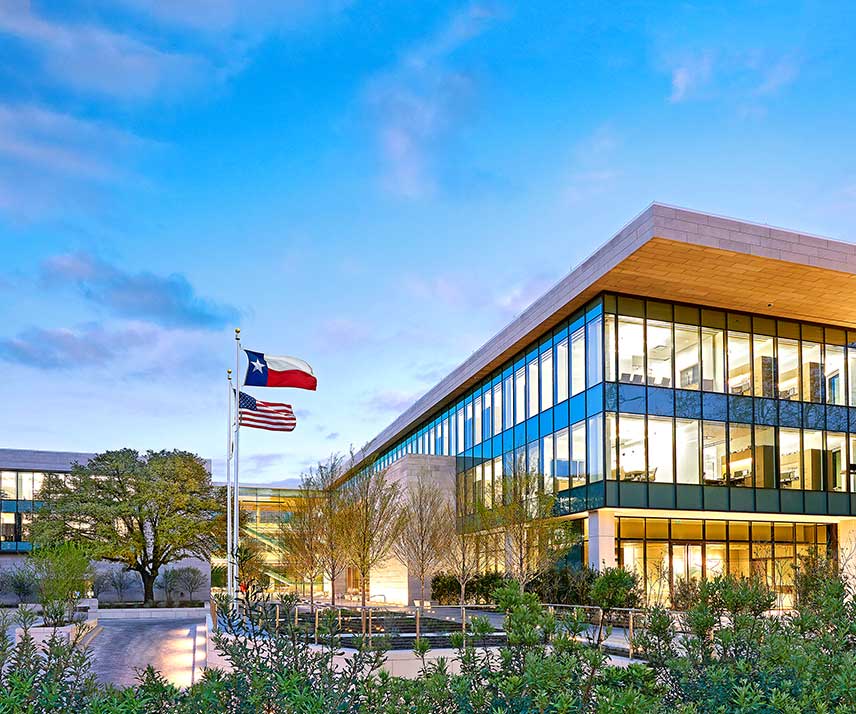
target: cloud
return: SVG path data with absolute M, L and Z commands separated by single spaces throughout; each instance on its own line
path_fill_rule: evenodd
M 32 327 L 20 333 L 15 337 L 0 339 L 0 359 L 36 369 L 51 370 L 71 369 L 83 366 L 97 366 L 110 362 L 120 355 L 149 342 L 154 338 L 153 329 L 138 327 L 112 331 L 93 325 L 86 325 L 79 328 L 44 328 Z
M 703 53 L 699 55 L 687 57 L 682 63 L 672 69 L 670 102 L 677 103 L 684 101 L 690 94 L 708 82 L 712 76 L 713 64 L 713 57 L 708 53 Z
M 49 285 L 62 284 L 73 284 L 86 300 L 120 317 L 147 320 L 168 328 L 181 327 L 208 330 L 220 329 L 236 322 L 240 313 L 232 306 L 216 303 L 199 296 L 184 275 L 177 273 L 162 277 L 149 272 L 129 273 L 85 253 L 54 256 L 45 261 L 42 267 L 43 280 Z
M 363 402 L 363 406 L 369 411 L 379 415 L 400 414 L 409 407 L 422 395 L 422 391 L 416 393 L 399 390 L 382 390 L 367 397 Z
M 433 157 L 441 145 L 468 113 L 476 93 L 476 81 L 473 73 L 452 67 L 451 60 L 456 51 L 483 33 L 499 15 L 493 8 L 479 4 L 472 4 L 451 17 L 439 31 L 404 54 L 394 68 L 377 76 L 369 83 L 366 94 L 368 104 L 373 114 L 383 173 L 382 184 L 392 194 L 413 199 L 431 195 L 437 187 Z
M 322 322 L 316 330 L 315 337 L 322 347 L 332 349 L 355 348 L 364 346 L 374 341 L 376 334 L 367 324 L 350 318 L 331 318 Z
M 580 141 L 573 151 L 572 166 L 564 187 L 564 196 L 570 203 L 580 203 L 612 190 L 622 175 L 622 171 L 617 166 L 617 152 L 621 145 L 621 140 L 611 127 L 605 125 L 598 128 Z

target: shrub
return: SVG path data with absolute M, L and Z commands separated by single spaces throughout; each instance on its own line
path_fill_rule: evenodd
M 17 599 L 19 605 L 35 594 L 38 579 L 31 560 L 27 559 L 20 562 L 14 567 L 5 573 L 3 579 L 3 590 L 12 593 Z
M 460 596 L 460 585 L 458 579 L 453 575 L 442 572 L 438 572 L 432 577 L 431 584 L 431 590 L 432 598 L 442 605 L 450 605 L 458 603 Z
M 576 566 L 562 565 L 550 569 L 543 573 L 526 588 L 531 591 L 537 593 L 542 602 L 570 605 L 591 605 L 591 586 L 598 575 L 598 571 L 587 566 Z
M 32 557 L 38 580 L 37 590 L 45 626 L 57 627 L 72 621 L 77 605 L 85 590 L 91 573 L 89 557 L 83 548 L 76 544 L 68 542 L 48 547 L 40 547 L 33 551 Z

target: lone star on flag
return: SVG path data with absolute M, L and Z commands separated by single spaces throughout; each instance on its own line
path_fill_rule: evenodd
M 257 359 L 253 362 L 251 362 L 252 365 L 254 369 L 255 370 L 259 372 L 263 372 L 264 365 Z

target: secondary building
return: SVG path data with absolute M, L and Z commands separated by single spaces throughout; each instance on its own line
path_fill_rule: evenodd
M 593 567 L 620 565 L 638 572 L 651 599 L 666 599 L 679 579 L 761 573 L 788 604 L 793 590 L 793 568 L 799 556 L 815 549 L 836 554 L 853 548 L 856 519 L 856 248 L 854 244 L 654 203 L 420 399 L 371 442 L 354 468 L 391 467 L 405 480 L 422 467 L 413 460 L 426 455 L 455 487 L 462 516 L 503 499 L 504 478 L 518 462 L 543 476 L 544 487 L 556 494 L 557 516 L 577 520 L 584 543 L 580 558 Z

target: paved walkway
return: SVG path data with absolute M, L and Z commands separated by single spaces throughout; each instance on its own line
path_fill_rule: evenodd
M 124 686 L 136 684 L 137 669 L 144 669 L 149 663 L 175 685 L 185 687 L 193 683 L 200 675 L 205 663 L 204 620 L 166 620 L 145 619 L 141 620 L 106 620 L 101 623 L 101 630 L 90 643 L 93 665 L 93 671 L 101 682 Z

